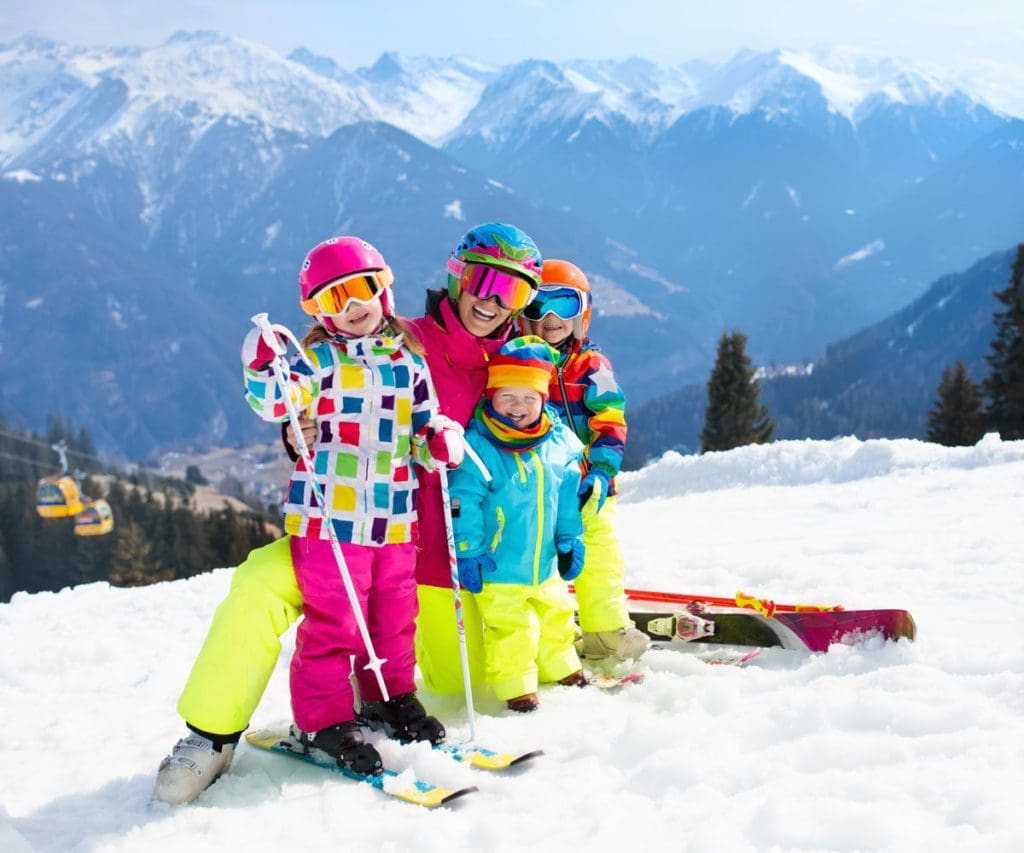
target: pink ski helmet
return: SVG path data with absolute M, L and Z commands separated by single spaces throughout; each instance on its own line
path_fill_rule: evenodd
M 352 236 L 340 236 L 327 239 L 308 252 L 302 264 L 299 275 L 300 301 L 308 300 L 326 285 L 340 278 L 364 272 L 375 272 L 384 273 L 381 277 L 389 285 L 393 278 L 393 273 L 380 252 L 365 240 Z M 392 317 L 394 313 L 390 287 L 385 285 L 381 291 L 381 300 L 385 317 Z

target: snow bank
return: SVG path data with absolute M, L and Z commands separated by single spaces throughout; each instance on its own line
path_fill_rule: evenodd
M 828 441 L 781 441 L 764 445 L 751 445 L 730 451 L 684 456 L 670 450 L 659 460 L 638 471 L 624 473 L 618 478 L 622 502 L 634 502 L 695 492 L 712 491 L 740 486 L 767 485 L 793 486 L 820 483 L 838 483 L 890 475 L 899 472 L 925 471 L 943 468 L 967 469 L 1024 462 L 1024 441 L 1003 442 L 995 432 L 985 436 L 976 446 L 950 448 L 915 440 L 860 440 L 851 436 Z

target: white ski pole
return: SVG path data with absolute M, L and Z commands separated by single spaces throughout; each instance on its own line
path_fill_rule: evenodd
M 470 458 L 480 471 L 486 483 L 490 483 L 492 479 L 492 476 L 481 458 L 467 442 L 465 445 L 465 453 Z
M 461 593 L 461 587 L 458 574 L 447 471 L 444 467 L 439 471 L 451 577 L 454 597 L 456 621 L 468 722 L 470 731 L 469 743 L 473 743 L 476 738 L 475 715 L 469 666 Z
M 386 660 L 378 657 L 373 646 L 350 574 L 332 523 L 321 486 L 315 475 L 312 455 L 299 426 L 299 415 L 292 395 L 293 385 L 288 376 L 290 368 L 285 357 L 288 348 L 277 339 L 279 335 L 294 344 L 301 359 L 315 372 L 315 367 L 306 356 L 299 342 L 287 327 L 270 323 L 266 311 L 253 316 L 251 320 L 261 332 L 262 338 L 275 354 L 271 366 L 291 422 L 301 458 L 304 460 L 309 476 L 309 481 L 329 534 L 332 549 L 369 661 L 365 668 L 373 671 L 384 701 L 389 701 L 390 697 L 380 669 Z

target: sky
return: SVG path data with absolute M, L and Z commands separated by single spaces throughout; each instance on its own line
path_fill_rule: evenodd
M 370 64 L 389 49 L 405 55 L 464 56 L 496 66 L 523 59 L 620 59 L 635 55 L 668 64 L 699 58 L 723 62 L 741 49 L 810 48 L 840 44 L 871 49 L 945 69 L 986 62 L 1022 64 L 1020 45 L 1024 43 L 1024 5 L 1017 0 L 983 0 L 977 3 L 949 0 L 721 0 L 515 0 L 485 5 L 447 0 L 392 0 L 384 3 L 319 0 L 190 0 L 171 4 L 161 0 L 34 0 L 33 4 L 2 0 L 0 7 L 0 42 L 31 32 L 60 41 L 88 44 L 154 46 L 179 29 L 210 29 L 261 43 L 285 54 L 300 46 L 331 57 L 348 69 Z
M 546 754 L 509 775 L 474 772 L 423 746 L 380 745 L 386 763 L 448 787 L 480 787 L 453 807 L 429 812 L 288 758 L 241 746 L 230 770 L 191 806 L 147 805 L 159 761 L 185 731 L 174 706 L 216 607 L 231 583 L 228 569 L 144 588 L 118 589 L 99 582 L 55 593 L 21 594 L 0 607 L 0 703 L 9 735 L 0 745 L 0 849 L 6 853 L 272 850 L 445 853 L 468 850 L 562 853 L 567 850 L 900 853 L 1018 853 L 1024 828 L 1024 653 L 1020 624 L 1024 444 L 988 437 L 973 448 L 946 448 L 914 441 L 779 442 L 698 456 L 673 455 L 621 478 L 617 521 L 633 587 L 730 596 L 738 590 L 783 602 L 842 603 L 849 609 L 908 609 L 917 623 L 916 641 L 885 642 L 869 635 L 816 654 L 770 648 L 744 668 L 703 664 L 683 648 L 651 650 L 637 666 L 647 679 L 617 692 L 543 686 L 537 713 L 513 715 L 483 689 L 475 700 L 479 744 L 512 751 L 541 748 Z M 253 723 L 257 727 L 288 723 L 288 670 L 295 634 L 291 631 Z M 421 697 L 457 740 L 469 734 L 463 700 L 422 692 Z

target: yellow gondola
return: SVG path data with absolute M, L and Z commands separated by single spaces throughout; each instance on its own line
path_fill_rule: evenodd
M 84 509 L 77 484 L 73 478 L 62 474 L 40 480 L 37 487 L 37 504 L 36 508 L 39 515 L 45 518 L 58 518 L 76 516 Z
M 104 499 L 88 500 L 84 509 L 75 516 L 74 533 L 80 536 L 94 536 L 103 535 L 110 532 L 114 526 L 112 513 L 108 503 Z

